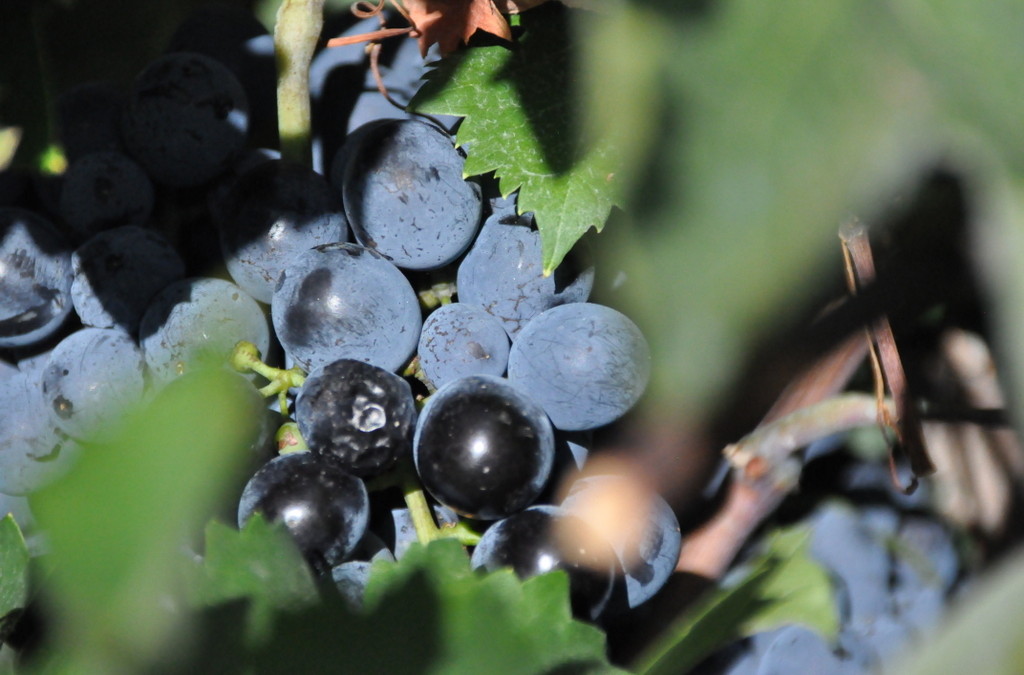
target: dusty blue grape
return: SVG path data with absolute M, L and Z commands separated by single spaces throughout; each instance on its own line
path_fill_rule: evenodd
M 396 371 L 406 363 L 415 351 L 422 323 L 418 297 L 403 273 L 381 255 L 356 244 L 330 244 L 316 247 L 296 256 L 282 274 L 271 302 L 273 324 L 278 338 L 288 355 L 307 372 L 337 360 L 346 358 L 364 361 L 390 371 Z
M 325 178 L 303 165 L 283 160 L 260 162 L 240 176 L 218 205 L 215 219 L 222 251 L 232 279 L 255 299 L 269 304 L 281 273 L 295 255 L 318 245 L 347 241 L 348 228 L 340 198 Z
M 152 182 L 140 165 L 124 154 L 112 151 L 104 151 L 84 156 L 70 165 L 65 173 L 61 188 L 59 205 L 61 216 L 82 240 L 98 232 L 120 226 L 134 225 L 141 226 L 146 224 L 154 208 L 155 196 Z
M 454 146 L 450 135 L 431 124 L 416 120 L 405 120 L 375 125 L 359 137 L 358 146 L 347 148 L 343 182 L 343 198 L 346 214 L 356 240 L 390 258 L 397 267 L 414 270 L 436 269 L 453 261 L 470 246 L 479 228 L 482 206 L 479 185 L 463 178 L 464 157 Z
M 102 328 L 117 327 L 132 334 L 136 333 L 142 316 L 153 297 L 166 286 L 184 277 L 185 265 L 175 248 L 161 235 L 154 231 L 133 226 L 125 226 L 98 233 L 80 246 L 73 254 L 71 260 L 74 277 L 71 287 L 71 297 L 75 310 L 84 325 Z
M 150 372 L 159 380 L 167 380 L 202 367 L 226 366 L 232 349 L 239 340 L 250 341 L 265 355 L 270 345 L 269 325 L 263 310 L 257 302 L 233 283 L 217 278 L 189 277 L 173 283 L 155 296 L 142 318 L 140 325 L 140 342 Z
M 789 625 L 773 631 L 773 637 L 762 653 L 757 671 L 757 675 L 792 675 L 798 673 L 813 673 L 817 675 L 860 675 L 863 671 L 860 665 L 837 654 L 821 635 L 803 626 L 797 625 Z
M 61 326 L 71 312 L 72 304 L 70 295 L 72 282 L 71 249 L 69 242 L 49 221 L 30 211 L 12 207 L 2 207 L 0 211 L 0 348 L 23 347 L 35 344 L 54 334 Z
M 555 306 L 587 301 L 593 286 L 594 268 L 586 260 L 586 254 L 582 245 L 550 275 L 544 275 L 540 234 L 533 225 L 532 214 L 517 216 L 503 208 L 487 218 L 470 250 L 459 264 L 457 275 L 458 298 L 460 302 L 478 305 L 499 319 L 513 340 L 529 319 Z
M 367 54 L 363 45 L 354 44 L 321 50 L 314 56 L 309 69 L 309 85 L 313 131 L 312 138 L 312 151 L 313 167 L 318 171 L 326 174 L 333 157 L 343 144 L 348 133 L 355 128 L 349 122 L 351 113 L 364 89 L 364 82 L 368 64 Z M 325 33 L 330 37 L 339 37 L 366 33 L 377 29 L 380 25 L 374 16 L 354 23 L 341 33 L 329 34 L 329 28 L 325 26 Z M 396 108 L 392 107 L 392 118 L 405 115 Z
M 879 617 L 888 613 L 890 604 L 888 583 L 890 567 L 889 554 L 882 539 L 876 536 L 862 523 L 854 509 L 836 504 L 827 504 L 814 513 L 809 521 L 811 528 L 810 555 L 826 568 L 838 585 L 842 604 L 846 606 L 843 615 L 845 622 L 855 627 L 873 624 Z
M 246 144 L 249 123 L 248 103 L 244 89 L 227 67 L 211 58 L 197 53 L 176 52 L 156 58 L 137 77 L 132 87 L 122 122 L 123 139 L 130 155 L 140 163 L 155 182 L 175 187 L 197 186 L 209 181 L 225 171 Z
M 651 508 L 649 521 L 635 524 L 641 533 L 635 547 L 627 550 L 627 537 L 610 542 L 619 560 L 623 571 L 628 607 L 634 608 L 650 600 L 664 585 L 674 572 L 680 554 L 681 534 L 679 523 L 672 509 L 660 495 L 650 494 Z M 598 528 L 602 524 L 591 520 L 596 517 L 591 511 L 582 507 L 587 489 L 614 489 L 615 482 L 624 479 L 611 475 L 598 475 L 580 479 L 574 482 L 567 497 L 562 503 L 562 508 Z
M 45 412 L 44 402 L 36 371 L 19 371 L 19 373 L 5 380 L 0 388 L 0 492 L 12 495 L 27 495 L 64 474 L 74 463 L 80 451 L 79 445 L 60 431 Z
M 533 318 L 514 340 L 509 356 L 508 379 L 541 405 L 557 428 L 565 430 L 591 429 L 605 425 L 621 417 L 635 405 L 645 390 L 650 374 L 650 352 L 646 341 L 639 329 L 628 317 L 609 307 L 591 303 L 571 303 L 550 309 Z
M 420 365 L 427 378 L 436 389 L 451 381 L 471 375 L 504 375 L 508 363 L 509 340 L 500 322 L 477 306 L 460 303 L 453 303 L 436 308 L 424 321 L 418 347 Z
M 145 361 L 141 351 L 133 339 L 122 330 L 85 327 L 64 338 L 50 353 L 47 365 L 42 374 L 41 387 L 45 408 L 52 422 L 65 433 L 76 438 L 87 438 L 106 431 L 105 427 L 117 421 L 128 407 L 141 400 L 145 389 Z

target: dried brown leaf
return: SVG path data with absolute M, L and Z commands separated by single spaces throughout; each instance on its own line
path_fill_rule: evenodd
M 511 40 L 511 29 L 506 19 L 492 0 L 402 0 L 402 4 L 418 33 L 421 52 L 424 56 L 431 45 L 438 44 L 442 55 L 453 52 L 462 44 L 466 42 L 479 30 L 489 33 L 505 40 Z

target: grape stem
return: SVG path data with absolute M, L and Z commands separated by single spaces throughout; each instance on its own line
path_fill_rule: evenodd
M 291 388 L 302 387 L 306 379 L 305 373 L 298 366 L 288 369 L 276 368 L 263 362 L 259 350 L 253 343 L 244 340 L 238 342 L 233 349 L 229 358 L 229 362 L 232 368 L 241 373 L 253 372 L 269 380 L 268 384 L 258 390 L 263 397 L 278 396 L 282 416 L 289 417 L 287 393 Z
M 422 487 L 416 478 L 411 472 L 407 472 L 403 485 L 403 493 L 405 502 L 410 514 L 419 542 L 424 545 L 439 539 L 454 538 L 464 546 L 475 546 L 479 541 L 481 536 L 463 521 L 453 526 L 438 527 L 435 521 L 430 504 Z
M 281 155 L 283 159 L 298 162 L 305 166 L 311 166 L 311 109 L 309 91 L 309 67 L 322 30 L 324 0 L 282 0 L 277 14 L 274 34 L 275 54 L 278 73 L 277 96 L 278 120 Z

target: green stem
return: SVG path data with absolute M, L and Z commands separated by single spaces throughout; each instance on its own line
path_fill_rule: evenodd
M 278 396 L 282 415 L 288 418 L 287 392 L 292 388 L 298 388 L 304 384 L 306 377 L 305 373 L 297 366 L 290 369 L 282 369 L 271 366 L 262 361 L 260 352 L 253 343 L 244 340 L 236 343 L 229 358 L 230 365 L 236 370 L 243 373 L 252 372 L 260 375 L 269 380 L 268 384 L 259 389 L 259 393 L 265 397 Z
M 426 495 L 421 485 L 412 477 L 408 477 L 404 483 L 403 489 L 404 497 L 420 543 L 426 545 L 435 540 L 443 537 L 434 520 L 431 508 L 427 500 Z
M 309 67 L 322 30 L 324 0 L 282 0 L 277 15 L 274 34 L 275 50 L 278 73 L 277 100 L 281 156 L 287 160 L 295 161 L 307 166 L 311 164 L 311 112 L 309 92 Z

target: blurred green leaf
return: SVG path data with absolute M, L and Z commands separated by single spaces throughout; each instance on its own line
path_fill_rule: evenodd
M 76 645 L 84 652 L 112 650 L 126 658 L 150 656 L 174 625 L 173 598 L 179 595 L 183 567 L 189 563 L 184 547 L 210 512 L 236 466 L 246 461 L 255 430 L 247 383 L 230 372 L 208 371 L 181 377 L 169 384 L 141 411 L 129 414 L 107 443 L 85 445 L 79 462 L 65 478 L 38 493 L 32 506 L 41 530 L 47 532 L 53 568 L 48 580 L 58 618 L 59 634 L 65 645 Z
M 580 673 L 617 672 L 605 659 L 605 635 L 595 627 L 572 619 L 569 608 L 568 581 L 564 572 L 551 573 L 520 582 L 509 569 L 485 575 L 470 571 L 467 555 L 459 544 L 451 540 L 439 540 L 425 547 L 415 543 L 399 563 L 380 562 L 375 564 L 366 595 L 366 606 L 371 613 L 390 602 L 399 601 L 417 578 L 417 587 L 425 587 L 436 596 L 436 606 L 432 608 L 438 655 L 421 672 L 441 673 L 482 672 L 500 674 L 549 672 L 561 668 Z M 422 625 L 424 618 L 407 616 L 409 625 Z
M 24 538 L 12 514 L 8 514 L 0 520 L 0 643 L 1 645 L 25 605 L 28 595 L 28 572 L 30 557 Z
M 633 671 L 644 675 L 684 673 L 719 648 L 743 636 L 793 623 L 803 624 L 830 639 L 838 634 L 838 615 L 833 598 L 831 585 L 825 571 L 808 556 L 809 530 L 805 527 L 795 527 L 778 531 L 768 538 L 766 551 L 750 562 L 746 574 L 734 585 L 714 591 L 665 630 L 663 634 L 633 665 Z
M 934 122 L 934 97 L 922 75 L 909 63 L 889 5 L 842 0 L 814 3 L 723 0 L 694 15 L 664 16 L 657 34 L 671 33 L 649 68 L 663 75 L 655 139 L 643 176 L 629 182 L 641 186 L 629 203 L 632 227 L 608 230 L 601 243 L 604 269 L 623 269 L 628 279 L 619 298 L 651 339 L 656 363 L 651 400 L 678 415 L 699 415 L 728 386 L 755 334 L 790 317 L 805 296 L 820 290 L 822 273 L 842 265 L 835 230 L 851 210 L 869 220 L 885 209 L 890 199 L 911 183 L 927 160 L 926 150 L 941 142 Z M 618 126 L 630 127 L 638 114 L 629 93 L 608 88 L 594 102 L 607 120 L 619 112 Z M 631 59 L 631 41 L 604 41 L 605 60 Z
M 215 605 L 229 600 L 246 599 L 250 601 L 250 625 L 253 636 L 266 635 L 275 609 L 291 609 L 310 604 L 318 598 L 314 581 L 308 565 L 298 551 L 286 530 L 266 522 L 260 514 L 256 514 L 246 522 L 242 531 L 213 520 L 206 526 L 205 555 L 197 576 L 192 595 L 194 602 L 203 605 Z
M 499 44 L 461 51 L 439 62 L 410 104 L 411 109 L 429 113 L 465 116 L 457 132 L 457 142 L 470 148 L 464 170 L 468 176 L 495 172 L 503 196 L 519 190 L 517 205 L 520 212 L 534 212 L 542 243 L 544 269 L 551 272 L 583 234 L 592 228 L 601 230 L 613 205 L 621 202 L 617 153 L 606 139 L 585 139 L 582 133 L 583 117 L 577 108 L 579 91 L 569 13 L 559 3 L 549 3 L 521 14 L 522 35 L 511 48 Z
M 799 526 L 773 532 L 767 539 L 764 559 L 778 561 L 759 589 L 763 606 L 743 623 L 741 629 L 745 635 L 768 630 L 789 623 L 800 623 L 818 632 L 828 639 L 833 639 L 838 635 L 839 621 L 832 585 L 826 570 L 811 557 L 809 552 L 810 528 Z

